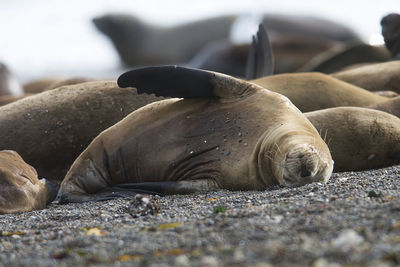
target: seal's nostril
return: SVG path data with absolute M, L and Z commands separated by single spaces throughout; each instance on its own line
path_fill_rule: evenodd
M 306 165 L 302 165 L 301 168 L 301 177 L 306 177 L 311 175 L 311 172 L 307 169 Z

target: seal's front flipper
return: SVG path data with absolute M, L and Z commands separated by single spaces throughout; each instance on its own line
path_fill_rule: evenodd
M 215 72 L 174 66 L 162 66 L 158 67 L 149 67 L 136 69 L 122 74 L 118 79 L 118 85 L 123 88 L 128 87 L 136 87 L 139 94 L 143 93 L 154 94 L 157 96 L 185 98 L 205 98 L 209 97 L 225 99 L 236 99 L 253 93 L 262 88 L 251 83 L 226 75 Z
M 143 193 L 152 194 L 170 195 L 173 194 L 188 194 L 196 192 L 208 191 L 218 189 L 219 187 L 214 180 L 208 179 L 201 179 L 197 180 L 179 181 L 156 182 L 134 183 L 119 184 L 112 188 L 123 190 L 123 189 L 135 192 L 135 191 Z
M 274 59 L 272 47 L 265 28 L 261 23 L 256 36 L 253 36 L 252 42 L 247 60 L 246 67 L 246 79 L 249 80 L 267 76 L 272 75 L 274 71 Z

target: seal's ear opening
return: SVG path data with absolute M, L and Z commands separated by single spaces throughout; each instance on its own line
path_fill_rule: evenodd
M 272 75 L 274 71 L 274 59 L 272 47 L 265 28 L 261 23 L 255 37 L 253 34 L 252 43 L 249 52 L 246 65 L 246 79 L 249 80 L 267 76 Z
M 43 178 L 42 181 L 44 180 L 44 182 L 46 189 L 46 197 L 47 195 L 46 201 L 46 205 L 52 202 L 56 197 L 59 189 L 59 185 L 56 183 Z

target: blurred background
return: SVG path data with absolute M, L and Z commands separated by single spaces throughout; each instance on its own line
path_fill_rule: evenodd
M 104 0 L 82 1 L 71 0 L 67 1 L 57 0 L 14 0 L 12 1 L 0 1 L 0 62 L 4 62 L 22 83 L 36 78 L 55 76 L 83 76 L 97 78 L 116 78 L 121 71 L 121 62 L 116 51 L 108 37 L 96 29 L 91 20 L 96 16 L 112 13 L 126 13 L 134 15 L 146 22 L 166 26 L 174 25 L 207 17 L 225 14 L 236 14 L 241 15 L 231 29 L 231 39 L 237 42 L 248 41 L 257 28 L 256 18 L 265 13 L 301 14 L 317 16 L 339 22 L 356 31 L 364 41 L 371 44 L 384 43 L 380 33 L 380 19 L 385 15 L 392 12 L 400 12 L 399 0 L 390 0 L 370 1 L 358 0 L 314 1 L 310 0 L 294 1 L 289 0 L 269 1 L 243 0 L 210 0 L 194 1 L 172 0 L 167 1 L 157 0 L 142 0 L 130 1 L 118 0 L 108 1 Z

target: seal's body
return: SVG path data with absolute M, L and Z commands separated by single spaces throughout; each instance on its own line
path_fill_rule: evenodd
M 340 106 L 353 106 L 364 107 L 380 103 L 389 99 L 389 98 L 378 95 L 348 83 L 342 81 L 321 73 L 295 73 L 291 74 L 282 74 L 269 76 L 253 80 L 251 82 L 273 91 L 284 95 L 290 99 L 302 112 L 306 112 Z
M 400 61 L 396 60 L 395 61 L 385 62 L 383 63 L 371 64 L 347 70 L 345 70 L 332 74 L 333 77 L 355 85 L 363 88 L 370 91 L 378 91 L 387 90 L 396 92 L 400 94 Z
M 346 171 L 356 171 L 380 168 L 394 165 L 400 163 L 400 119 L 388 113 L 367 108 L 351 107 L 338 107 L 328 109 L 305 113 L 306 116 L 316 128 L 327 143 L 331 152 L 335 165 L 334 172 Z
M 115 82 L 100 81 L 98 82 L 91 82 L 62 87 L 24 98 L 4 106 L 0 107 L 0 149 L 10 149 L 18 152 L 24 159 L 28 163 L 35 167 L 40 177 L 44 177 L 51 180 L 61 181 L 74 160 L 99 133 L 117 122 L 134 110 L 150 102 L 155 101 L 153 97 L 146 95 L 138 95 L 135 88 L 119 88 Z
M 319 181 L 326 181 L 330 176 L 333 166 L 328 148 L 312 125 L 304 116 L 287 98 L 252 84 L 223 75 L 215 73 L 175 67 L 153 67 L 128 72 L 119 78 L 119 86 L 136 86 L 139 92 L 155 93 L 157 95 L 186 98 L 164 100 L 150 104 L 132 113 L 120 122 L 100 134 L 76 160 L 63 181 L 59 194 L 62 202 L 78 202 L 98 199 L 100 191 L 116 186 L 137 190 L 146 189 L 163 193 L 183 193 L 221 188 L 236 190 L 264 189 L 275 184 L 294 186 Z

